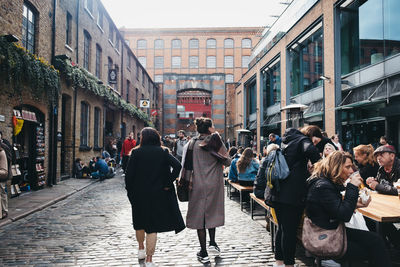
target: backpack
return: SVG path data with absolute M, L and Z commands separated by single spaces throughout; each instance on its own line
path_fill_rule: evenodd
M 279 149 L 277 150 L 271 151 L 267 159 L 269 162 L 266 169 L 266 174 L 267 186 L 272 189 L 275 185 L 277 191 L 279 191 L 279 181 L 286 179 L 289 175 L 290 171 L 285 158 L 281 150 Z

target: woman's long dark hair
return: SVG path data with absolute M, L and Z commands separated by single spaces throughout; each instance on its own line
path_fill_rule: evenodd
M 237 162 L 237 168 L 239 173 L 245 173 L 245 172 L 247 168 L 250 164 L 253 159 L 254 155 L 253 154 L 253 150 L 250 148 L 246 148 Z
M 143 146 L 150 145 L 157 146 L 161 146 L 161 139 L 160 135 L 157 130 L 151 127 L 146 127 L 142 129 L 140 134 L 141 138 L 140 143 L 140 147 Z

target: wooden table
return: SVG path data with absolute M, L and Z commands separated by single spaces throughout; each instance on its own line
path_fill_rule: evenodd
M 380 194 L 375 192 L 371 192 L 372 199 L 368 207 L 364 208 L 360 208 L 357 210 L 365 216 L 375 221 L 377 226 L 377 232 L 381 234 L 381 223 L 391 223 L 400 222 L 400 200 L 398 196 Z

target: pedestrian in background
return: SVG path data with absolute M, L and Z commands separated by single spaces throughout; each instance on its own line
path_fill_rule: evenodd
M 6 191 L 5 193 L 6 183 L 7 181 L 9 176 L 8 167 L 8 163 L 6 154 L 3 148 L 0 145 L 0 197 L 1 205 L 2 219 L 6 218 L 8 215 L 8 199 Z
M 270 133 L 268 137 L 269 138 L 268 145 L 271 144 L 278 144 L 276 145 L 281 146 L 282 139 L 277 135 L 274 133 Z
M 338 134 L 334 134 L 331 138 L 331 139 L 333 143 L 339 151 L 343 151 L 343 148 L 339 141 L 339 137 Z
M 136 146 L 136 142 L 134 139 L 134 133 L 132 132 L 130 132 L 128 136 L 122 145 L 121 153 L 122 161 L 122 168 L 124 172 L 125 173 L 126 173 L 126 169 L 130 153 L 132 149 Z
M 174 146 L 173 153 L 175 157 L 180 161 L 178 162 L 182 162 L 183 149 L 185 145 L 186 145 L 188 141 L 187 141 L 185 133 L 183 130 L 179 130 L 178 133 L 178 139 L 175 141 Z
M 151 127 L 147 127 L 141 130 L 141 144 L 136 148 L 131 151 L 126 173 L 125 180 L 127 194 L 132 207 L 132 212 L 133 226 L 136 231 L 136 237 L 139 245 L 138 256 L 139 260 L 145 259 L 145 266 L 155 266 L 152 260 L 155 250 L 157 233 L 163 232 L 174 231 L 178 233 L 184 229 L 185 225 L 179 208 L 173 183 L 178 176 L 181 169 L 181 166 L 177 159 L 170 154 L 167 148 L 161 147 L 161 139 L 159 133 Z M 143 245 L 146 239 L 146 247 Z
M 193 189 L 189 193 L 189 199 L 186 223 L 188 228 L 197 230 L 198 237 L 201 249 L 197 254 L 198 260 L 203 263 L 209 263 L 209 259 L 206 244 L 206 228 L 208 231 L 210 240 L 209 245 L 209 250 L 218 254 L 220 253 L 220 249 L 215 241 L 216 227 L 224 225 L 224 190 L 223 165 L 228 166 L 231 161 L 224 145 L 219 135 L 215 131 L 212 120 L 208 118 L 201 117 L 195 119 L 195 125 L 199 135 L 190 141 L 194 142 L 192 155 L 193 171 L 192 177 Z M 206 143 L 212 133 L 215 133 L 210 137 L 215 137 L 220 145 L 217 149 L 219 149 L 218 157 L 216 154 L 206 150 L 201 147 Z M 182 164 L 188 161 L 186 154 L 190 155 L 192 153 L 187 153 L 190 143 L 184 147 Z
M 313 144 L 318 150 L 321 155 L 322 156 L 324 148 L 327 143 L 329 143 L 334 146 L 335 150 L 337 150 L 337 148 L 334 144 L 331 139 L 322 135 L 322 131 L 321 130 L 318 126 L 314 125 L 310 125 L 302 128 L 301 127 L 301 132 L 305 135 L 310 138 Z

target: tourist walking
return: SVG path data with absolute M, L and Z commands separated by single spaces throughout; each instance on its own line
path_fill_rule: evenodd
M 9 175 L 8 168 L 8 163 L 6 153 L 2 147 L 0 145 L 0 196 L 2 217 L 1 215 L 0 218 L 6 218 L 8 215 L 8 199 L 6 191 L 5 192 L 6 187 L 6 183 L 8 179 Z
M 122 164 L 122 168 L 125 174 L 130 153 L 132 149 L 136 146 L 136 142 L 134 139 L 134 133 L 132 132 L 130 132 L 128 136 L 122 145 L 121 152 Z
M 192 181 L 192 189 L 189 193 L 189 197 L 188 210 L 186 220 L 186 226 L 191 229 L 196 229 L 201 249 L 197 254 L 199 261 L 203 263 L 209 262 L 208 252 L 206 246 L 206 229 L 208 229 L 210 241 L 209 246 L 210 252 L 220 253 L 220 249 L 215 241 L 216 227 L 224 225 L 224 192 L 223 165 L 228 166 L 231 161 L 218 133 L 214 133 L 215 130 L 211 119 L 202 117 L 195 120 L 196 129 L 199 134 L 189 142 L 194 142 L 193 147 L 193 153 L 188 152 L 189 143 L 185 147 L 183 154 L 183 164 L 191 159 L 185 155 L 192 155 L 193 170 Z M 218 143 L 219 147 L 213 147 L 214 151 L 207 150 L 202 148 L 212 143 Z M 210 142 L 211 138 L 215 140 Z
M 274 266 L 293 266 L 295 262 L 296 236 L 297 231 L 304 209 L 304 202 L 306 194 L 306 180 L 310 175 L 307 168 L 307 164 L 309 160 L 313 163 L 317 162 L 320 158 L 320 154 L 318 150 L 313 144 L 311 139 L 295 128 L 290 128 L 286 130 L 282 140 L 282 151 L 288 165 L 290 172 L 289 176 L 285 179 L 280 181 L 278 186 L 273 186 L 272 189 L 268 186 L 266 188 L 266 203 L 275 208 L 278 224 L 278 229 L 275 241 L 276 250 L 275 251 L 275 257 L 276 261 Z M 322 137 L 321 131 L 317 135 Z
M 181 165 L 169 152 L 167 148 L 161 147 L 161 139 L 159 133 L 151 127 L 147 127 L 141 130 L 141 142 L 139 146 L 131 151 L 126 173 L 125 180 L 128 197 L 132 207 L 132 212 L 133 226 L 136 231 L 136 237 L 139 245 L 138 256 L 139 260 L 145 259 L 145 266 L 155 266 L 152 260 L 155 250 L 157 233 L 163 232 L 174 231 L 178 233 L 185 228 L 184 222 L 178 205 L 175 190 L 173 183 L 178 176 L 181 169 Z M 146 247 L 144 244 L 146 239 Z

